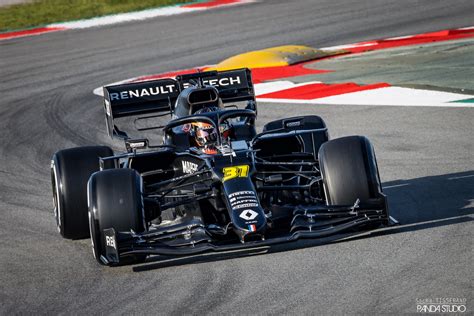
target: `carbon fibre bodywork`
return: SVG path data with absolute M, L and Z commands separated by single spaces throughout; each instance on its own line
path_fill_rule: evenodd
M 176 78 L 104 87 L 104 107 L 109 135 L 125 141 L 126 153 L 106 156 L 99 147 L 60 151 L 54 155 L 53 163 L 70 152 L 76 154 L 66 162 L 67 170 L 58 169 L 58 164 L 52 164 L 53 188 L 58 213 L 69 219 L 72 213 L 83 222 L 88 222 L 95 257 L 99 263 L 109 265 L 141 261 L 148 255 L 188 255 L 211 251 L 237 250 L 294 241 L 303 238 L 344 238 L 348 235 L 390 224 L 386 197 L 382 191 L 374 150 L 367 137 L 353 136 L 329 140 L 327 127 L 323 119 L 315 115 L 290 117 L 270 122 L 258 134 L 255 127 L 257 108 L 250 71 L 246 68 L 228 71 L 199 73 L 180 76 Z M 172 118 L 167 124 L 137 128 L 138 131 L 163 130 L 163 144 L 154 146 L 147 138 L 133 139 L 116 126 L 116 118 L 136 117 L 134 122 L 159 117 L 170 114 Z M 212 154 L 198 142 L 191 126 L 203 126 L 216 134 L 211 143 Z M 87 195 L 88 213 L 77 207 L 71 207 L 75 202 L 67 199 L 67 189 L 79 187 L 78 195 Z M 87 227 L 73 223 L 64 228 L 58 220 L 58 227 L 65 238 L 73 228 L 76 236 L 87 235 Z M 59 173 L 64 178 L 73 179 L 66 174 L 81 175 L 81 183 L 70 180 L 67 188 L 61 184 Z M 80 170 L 76 170 L 73 162 L 78 159 L 89 162 Z M 98 158 L 100 169 L 90 162 Z M 90 176 L 85 191 L 84 184 L 86 174 Z

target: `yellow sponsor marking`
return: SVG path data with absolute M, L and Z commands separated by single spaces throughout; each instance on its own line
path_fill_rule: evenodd
M 239 177 L 247 177 L 249 172 L 249 166 L 247 165 L 241 165 L 239 166 L 227 167 L 223 168 L 223 175 L 224 173 L 223 182 L 224 182 L 231 179 Z

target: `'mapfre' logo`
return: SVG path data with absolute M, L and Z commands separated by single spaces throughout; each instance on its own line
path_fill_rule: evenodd
M 196 172 L 198 168 L 198 164 L 188 161 L 182 161 L 182 165 L 183 173 L 190 174 L 194 173 Z

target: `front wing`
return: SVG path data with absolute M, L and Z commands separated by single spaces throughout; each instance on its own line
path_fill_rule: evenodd
M 226 241 L 213 238 L 213 236 L 226 234 L 229 227 L 222 228 L 213 225 L 205 226 L 200 222 L 194 221 L 183 224 L 171 226 L 139 234 L 134 232 L 117 232 L 113 229 L 104 229 L 103 234 L 106 247 L 106 256 L 100 259 L 106 264 L 118 264 L 122 257 L 141 254 L 173 256 L 186 256 L 200 254 L 208 252 L 221 252 L 255 248 L 290 242 L 305 238 L 321 239 L 325 243 L 343 239 L 366 233 L 370 228 L 399 224 L 396 220 L 388 215 L 387 209 L 381 209 L 373 205 L 361 205 L 357 204 L 350 206 L 335 206 L 297 207 L 294 211 L 290 229 L 281 233 L 269 234 L 268 239 L 255 240 L 242 243 L 236 240 Z

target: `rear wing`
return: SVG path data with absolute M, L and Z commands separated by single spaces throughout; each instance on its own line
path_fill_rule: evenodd
M 220 97 L 224 103 L 244 101 L 251 100 L 255 101 L 255 96 L 251 77 L 251 73 L 249 69 L 239 69 L 227 71 L 213 71 L 196 73 L 177 76 L 175 80 L 170 78 L 136 83 L 132 83 L 108 86 L 104 86 L 104 104 L 107 128 L 109 136 L 127 137 L 114 125 L 114 119 L 122 117 L 161 113 L 172 113 L 178 96 L 182 90 L 192 85 L 208 85 L 216 87 L 219 92 Z

